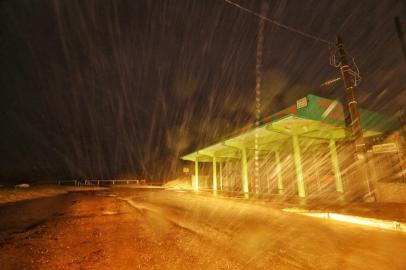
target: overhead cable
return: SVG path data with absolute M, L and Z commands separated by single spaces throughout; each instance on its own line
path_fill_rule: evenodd
M 223 1 L 242 10 L 255 16 L 271 23 L 277 26 L 298 34 L 299 34 L 305 37 L 313 39 L 313 40 L 327 44 L 331 44 L 333 43 L 327 40 L 313 35 L 300 30 L 282 23 L 275 20 L 262 15 L 258 13 L 240 5 L 230 0 L 225 0 Z

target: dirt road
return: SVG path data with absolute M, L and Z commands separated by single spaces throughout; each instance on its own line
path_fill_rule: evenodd
M 266 206 L 251 205 L 243 202 L 183 193 L 156 190 L 150 191 L 118 190 L 78 193 L 14 204 L 0 206 L 0 255 L 1 269 L 222 269 L 406 269 L 406 259 L 404 255 L 406 248 L 406 237 L 404 233 L 390 232 L 288 214 Z

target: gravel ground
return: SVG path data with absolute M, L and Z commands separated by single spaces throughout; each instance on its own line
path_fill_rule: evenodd
M 88 187 L 84 186 L 80 187 L 69 186 L 49 185 L 43 185 L 35 186 L 36 185 L 25 188 L 21 188 L 10 186 L 12 187 L 0 187 L 0 205 L 2 204 L 15 202 L 25 200 L 37 199 L 37 198 L 57 196 L 57 195 L 64 194 L 71 191 L 79 191 L 100 190 L 104 190 L 107 188 L 99 187 L 94 187 L 90 186 Z

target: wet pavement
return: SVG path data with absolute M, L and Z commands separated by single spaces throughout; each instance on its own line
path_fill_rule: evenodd
M 4 205 L 0 205 L 0 253 L 1 269 L 406 269 L 406 259 L 404 255 L 406 248 L 406 233 L 388 231 L 330 220 L 322 220 L 280 211 L 271 204 L 262 204 L 179 191 L 116 188 L 108 191 L 82 192 Z

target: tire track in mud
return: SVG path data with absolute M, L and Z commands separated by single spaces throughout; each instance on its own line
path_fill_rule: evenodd
M 287 247 L 279 247 L 279 245 L 285 245 L 290 246 L 290 244 L 286 243 L 271 231 L 269 218 L 276 218 L 264 208 L 237 202 L 226 202 L 217 208 L 210 204 L 210 198 L 204 198 L 195 203 L 182 202 L 176 201 L 175 197 L 168 196 L 161 198 L 152 198 L 145 200 L 145 198 L 131 197 L 118 197 L 116 198 L 126 202 L 135 209 L 146 219 L 150 219 L 149 215 L 153 215 L 153 222 L 149 223 L 158 227 L 157 219 L 165 220 L 173 226 L 181 229 L 185 229 L 194 235 L 204 239 L 214 246 L 207 247 L 212 250 L 217 247 L 228 252 L 223 255 L 229 258 L 229 254 L 234 253 L 233 260 L 237 260 L 241 264 L 250 269 L 261 269 L 271 262 L 280 266 L 278 269 L 321 269 L 314 265 L 308 263 L 308 254 L 302 254 L 298 251 Z
M 193 234 L 200 235 L 204 235 L 204 232 L 202 230 L 196 229 L 196 226 L 192 226 L 191 224 L 187 224 L 185 221 L 181 221 L 174 215 L 170 213 L 170 210 L 163 211 L 163 209 L 157 206 L 151 204 L 145 203 L 136 203 L 130 198 L 118 198 L 118 199 L 126 202 L 132 207 L 138 211 L 146 219 L 146 212 L 166 221 L 172 225 L 183 230 L 185 230 Z
M 196 262 L 195 269 L 207 269 L 208 265 L 213 264 L 217 265 L 212 269 L 223 269 L 223 265 L 230 265 L 232 269 L 247 269 L 246 264 L 243 258 L 235 248 L 228 244 L 231 242 L 231 237 L 225 233 L 200 222 L 192 219 L 188 220 L 188 216 L 182 216 L 184 209 L 172 206 L 157 204 L 154 202 L 134 202 L 133 198 L 118 197 L 117 199 L 126 203 L 139 214 L 143 224 L 146 225 L 145 229 L 150 238 L 159 246 L 164 242 L 173 241 L 175 244 L 171 248 L 170 254 L 179 260 L 177 263 L 182 264 L 182 260 L 186 258 L 193 258 Z M 256 269 L 252 267 L 248 269 Z
M 279 249 L 274 252 L 267 251 L 264 257 L 264 252 L 253 252 L 244 240 L 244 236 L 251 233 L 243 230 L 239 232 L 234 232 L 234 234 L 225 229 L 220 228 L 200 219 L 193 220 L 193 215 L 185 215 L 186 209 L 172 205 L 166 204 L 140 202 L 134 202 L 134 198 L 128 197 L 118 197 L 117 199 L 124 201 L 139 212 L 144 219 L 152 219 L 147 215 L 153 215 L 153 222 L 148 222 L 158 227 L 160 222 L 156 223 L 156 219 L 164 220 L 176 228 L 187 231 L 192 234 L 194 241 L 200 242 L 195 238 L 205 239 L 202 241 L 207 241 L 213 246 L 207 249 L 219 249 L 225 258 L 230 259 L 245 268 L 254 269 L 261 268 L 259 261 L 265 262 L 269 260 L 278 261 L 278 264 L 287 266 L 287 268 L 282 267 L 278 269 L 304 269 L 299 262 L 292 257 L 281 253 Z M 241 235 L 236 237 L 237 233 L 241 233 Z M 230 221 L 230 223 L 236 223 L 236 221 Z M 233 224 L 235 229 L 238 225 Z M 260 231 L 258 233 L 262 235 Z

